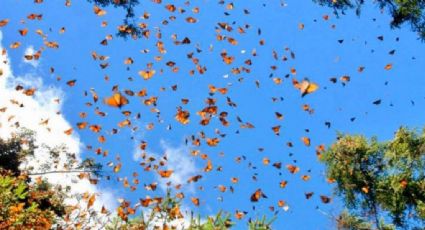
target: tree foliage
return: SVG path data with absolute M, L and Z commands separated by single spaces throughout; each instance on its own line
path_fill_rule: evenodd
M 363 136 L 340 135 L 338 139 L 321 157 L 327 168 L 327 175 L 330 180 L 336 182 L 337 193 L 342 196 L 348 209 L 352 213 L 360 216 L 366 220 L 374 222 L 377 229 L 384 229 L 383 219 L 399 227 L 408 228 L 424 226 L 425 218 L 425 132 L 420 134 L 405 128 L 400 128 L 395 134 L 394 139 L 388 142 L 378 142 L 376 138 L 367 139 Z
M 425 41 L 425 1 L 421 0 L 376 0 L 372 2 L 377 5 L 382 10 L 388 11 L 392 18 L 391 25 L 392 28 L 399 28 L 403 23 L 408 23 L 413 31 L 418 33 L 419 38 Z M 139 4 L 139 0 L 87 0 L 103 7 L 112 6 L 124 9 L 126 13 L 122 24 L 118 30 L 118 36 L 126 38 L 130 36 L 135 39 L 141 36 L 142 31 L 135 21 L 135 12 L 134 8 Z M 346 10 L 355 9 L 357 15 L 360 15 L 361 9 L 365 2 L 364 0 L 313 0 L 313 1 L 325 6 L 331 7 L 337 15 L 344 14 Z
M 35 156 L 35 151 L 42 146 L 36 146 L 33 132 L 28 130 L 23 130 L 18 133 L 14 134 L 8 139 L 0 139 L 0 229 L 49 229 L 58 226 L 76 226 L 69 218 L 75 212 L 75 207 L 65 205 L 65 200 L 69 198 L 74 198 L 68 193 L 70 188 L 57 185 L 50 184 L 47 180 L 43 179 L 43 175 L 54 173 L 62 174 L 79 172 L 87 174 L 99 175 L 101 167 L 91 159 L 87 159 L 81 162 L 76 161 L 75 154 L 66 152 L 64 148 L 49 149 L 43 145 L 43 150 L 49 150 L 51 162 L 46 164 L 42 167 L 43 171 L 34 171 L 34 167 L 24 164 L 30 159 Z M 61 166 L 59 158 L 66 155 L 66 162 L 67 168 L 63 170 L 56 170 Z
M 126 38 L 130 36 L 131 37 L 135 39 L 141 36 L 142 32 L 141 28 L 139 27 L 135 21 L 135 12 L 134 8 L 139 4 L 139 0 L 88 0 L 88 1 L 103 7 L 110 6 L 116 7 L 117 8 L 121 8 L 125 10 L 125 16 L 123 20 L 123 24 L 118 28 L 118 32 L 117 34 L 118 36 Z
M 65 206 L 63 205 L 64 193 L 43 180 L 37 180 L 36 183 L 29 183 L 28 177 L 24 175 L 17 176 L 11 175 L 10 171 L 0 169 L 0 229 L 49 229 L 57 222 L 58 218 L 63 217 L 65 213 Z
M 411 29 L 415 32 L 417 32 L 420 39 L 425 40 L 425 1 L 421 0 L 376 0 L 372 3 L 376 5 L 381 9 L 388 11 L 392 18 L 391 25 L 392 28 L 399 28 L 402 24 L 407 23 L 411 26 Z M 313 0 L 313 1 L 326 6 L 332 7 L 335 11 L 336 14 L 340 13 L 344 14 L 345 11 L 349 9 L 355 9 L 357 14 L 359 15 L 361 11 L 361 7 L 364 5 L 365 1 L 363 0 Z
M 232 221 L 231 214 L 220 211 L 215 215 L 205 217 L 201 217 L 201 215 L 191 212 L 189 218 L 187 217 L 181 209 L 182 205 L 182 201 L 181 194 L 172 195 L 170 190 L 168 190 L 164 197 L 148 198 L 140 201 L 144 209 L 139 213 L 141 214 L 129 219 L 129 215 L 136 213 L 136 209 L 131 208 L 129 202 L 122 202 L 117 211 L 117 218 L 107 225 L 106 229 L 111 230 L 156 229 L 175 229 L 200 230 L 232 229 L 236 224 Z M 272 229 L 272 223 L 274 222 L 275 218 L 268 219 L 265 215 L 262 218 L 250 219 L 248 223 L 247 229 L 252 230 L 267 230 Z
M 34 142 L 32 133 L 28 131 L 24 131 L 18 135 L 13 135 L 11 139 L 6 140 L 0 139 L 0 168 L 5 169 L 3 170 L 8 170 L 15 175 L 19 175 L 20 171 L 19 167 L 23 159 L 28 156 L 33 155 L 34 146 Z M 26 145 L 26 148 L 23 148 L 24 144 Z

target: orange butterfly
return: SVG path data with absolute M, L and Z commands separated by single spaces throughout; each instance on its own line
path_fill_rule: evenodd
M 106 11 L 97 6 L 94 6 L 93 11 L 97 16 L 102 16 L 106 14 Z
M 223 56 L 223 61 L 227 64 L 232 64 L 235 59 L 233 56 Z
M 222 94 L 226 94 L 228 91 L 228 89 L 226 88 L 218 88 L 213 85 L 210 85 L 208 86 L 211 93 L 214 93 L 218 91 L 218 92 Z
M 19 30 L 20 35 L 22 36 L 26 36 L 27 32 L 28 34 L 28 30 L 29 29 L 25 28 L 21 30 Z
M 189 121 L 190 113 L 188 111 L 182 110 L 179 108 L 176 115 L 175 114 L 175 119 L 181 123 L 184 124 L 184 125 L 189 123 Z
M 92 131 L 96 133 L 100 132 L 101 130 L 101 126 L 97 125 L 90 125 L 90 127 L 89 127 L 91 131 Z
M 281 126 L 279 125 L 272 127 L 273 132 L 278 136 L 280 135 L 280 130 Z
M 130 57 L 128 57 L 128 58 L 124 60 L 124 64 L 129 65 L 133 64 L 134 62 L 134 60 Z
M 36 20 L 41 20 L 43 16 L 41 15 L 43 14 L 37 14 L 31 13 L 33 14 L 30 14 L 26 17 L 30 20 L 33 20 L 38 19 Z
M 383 68 L 386 70 L 391 70 L 393 66 L 391 63 L 389 64 L 388 64 Z
M 238 211 L 236 211 L 235 216 L 236 219 L 240 220 L 245 216 L 246 212 Z
M 4 20 L 0 20 L 0 27 L 6 26 L 8 24 L 9 20 L 10 19 L 2 19 Z
M 216 146 L 217 146 L 217 145 L 220 141 L 220 139 L 218 138 L 207 138 L 206 141 L 208 145 L 213 147 Z
M 197 21 L 197 19 L 192 17 L 187 17 L 186 20 L 188 23 L 196 23 Z
M 302 142 L 303 142 L 305 146 L 309 147 L 311 142 L 310 138 L 306 137 L 302 137 Z
M 86 122 L 79 122 L 81 123 L 77 123 L 77 127 L 80 129 L 82 129 L 86 128 L 88 123 Z
M 74 79 L 75 80 L 71 80 L 66 83 L 67 85 L 71 87 L 75 86 L 76 80 Z
M 289 164 L 286 166 L 289 172 L 293 174 L 297 173 L 300 169 L 298 169 L 300 168 L 294 165 Z
M 67 135 L 71 135 L 73 131 L 73 129 L 71 128 L 66 130 L 63 132 Z
M 87 208 L 91 208 L 89 207 L 93 206 L 94 202 L 95 202 L 96 198 L 95 194 L 92 194 L 88 200 L 87 203 Z
M 191 199 L 192 203 L 196 206 L 200 206 L 199 205 L 200 201 L 199 203 L 199 198 L 193 197 Z
M 176 9 L 175 5 L 171 4 L 169 4 L 165 6 L 166 9 L 171 12 L 174 12 Z
M 45 41 L 44 43 L 48 48 L 52 48 L 55 49 L 59 48 L 59 44 L 56 42 Z
M 141 70 L 140 72 L 139 70 L 139 75 L 143 77 L 143 79 L 147 80 L 151 78 L 152 78 L 155 73 L 155 70 L 146 70 L 148 71 Z
M 251 202 L 258 202 L 260 198 L 267 198 L 267 196 L 263 193 L 261 189 L 257 189 L 251 196 L 250 198 Z
M 294 87 L 300 90 L 303 98 L 306 95 L 316 91 L 319 87 L 316 83 L 311 82 L 307 80 L 303 80 L 300 84 L 296 79 L 293 79 L 292 84 L 293 82 Z
M 204 172 L 208 172 L 212 170 L 213 168 L 212 161 L 210 160 L 207 161 L 207 165 L 204 169 Z
M 116 107 L 120 108 L 125 105 L 129 103 L 128 99 L 125 97 L 120 93 L 115 93 L 113 96 L 109 97 L 104 100 L 104 103 L 112 107 Z
M 19 47 L 20 47 L 21 43 L 19 42 L 15 42 L 11 44 L 10 47 L 11 49 L 15 49 Z
M 174 170 L 158 170 L 158 174 L 163 178 L 168 178 L 172 175 L 173 171 Z
M 326 204 L 330 202 L 331 202 L 331 198 L 324 195 L 321 195 L 320 198 L 322 202 L 322 203 Z
M 114 167 L 113 169 L 114 173 L 118 173 L 121 169 L 122 165 L 123 164 L 119 163 L 115 166 Z

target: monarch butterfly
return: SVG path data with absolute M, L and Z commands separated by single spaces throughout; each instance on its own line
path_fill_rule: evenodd
M 183 111 L 185 110 L 178 109 L 176 116 L 175 114 L 175 119 L 181 123 L 184 124 L 188 124 L 189 122 L 190 113 L 187 111 Z
M 307 80 L 303 80 L 300 84 L 296 79 L 293 79 L 293 83 L 294 87 L 300 90 L 302 95 L 300 96 L 304 97 L 304 96 L 313 92 L 317 90 L 320 87 L 315 83 L 313 83 Z
M 197 19 L 192 17 L 187 17 L 186 20 L 188 23 L 196 23 L 197 21 Z
M 86 122 L 79 122 L 81 123 L 77 123 L 77 127 L 80 129 L 82 129 L 86 128 L 88 123 Z
M 330 202 L 331 200 L 331 198 L 323 195 L 321 195 L 320 198 L 322 202 L 322 203 L 326 204 Z
M 115 107 L 121 108 L 123 106 L 129 103 L 128 99 L 125 97 L 120 93 L 115 93 L 113 96 L 109 97 L 104 100 L 104 103 L 110 106 Z
M 2 19 L 4 20 L 0 20 L 0 27 L 6 26 L 8 24 L 9 20 L 10 19 Z
M 19 30 L 20 35 L 22 36 L 26 36 L 28 32 L 28 30 L 29 29 L 25 28 L 21 30 Z
M 166 9 L 171 12 L 174 12 L 176 9 L 175 5 L 169 4 L 165 6 Z
M 305 146 L 309 147 L 311 142 L 310 139 L 311 138 L 306 137 L 302 137 L 302 140 Z
M 300 169 L 298 169 L 300 168 L 294 165 L 288 165 L 286 166 L 289 172 L 293 174 L 297 173 Z
M 217 145 L 220 141 L 220 139 L 216 138 L 207 138 L 206 141 L 208 145 L 213 147 L 216 146 L 217 146 Z
M 192 203 L 196 206 L 199 206 L 200 202 L 199 203 L 199 198 L 192 197 L 191 199 Z
M 97 6 L 94 6 L 93 11 L 97 16 L 102 16 L 106 14 L 106 11 Z
M 213 161 L 209 160 L 208 159 L 206 167 L 204 168 L 204 172 L 208 172 L 212 170 L 213 168 L 212 162 Z
M 257 189 L 251 196 L 250 198 L 251 202 L 258 202 L 260 198 L 267 198 L 267 196 L 263 193 L 261 189 Z
M 224 63 L 228 64 L 232 64 L 235 59 L 233 56 L 224 56 L 222 57 L 224 62 Z
M 67 135 L 71 135 L 73 131 L 73 129 L 71 128 L 66 130 L 63 132 Z
M 134 60 L 130 57 L 129 57 L 124 60 L 124 64 L 129 65 L 133 64 L 134 62 Z
M 235 216 L 236 219 L 240 220 L 245 216 L 246 212 L 238 211 L 236 211 Z
M 59 44 L 56 42 L 49 41 L 45 41 L 44 43 L 48 48 L 52 48 L 55 49 L 59 48 Z
M 163 178 L 168 178 L 172 175 L 173 171 L 174 170 L 158 170 L 158 174 Z
M 92 194 L 89 198 L 87 202 L 87 208 L 91 208 L 89 207 L 93 206 L 94 202 L 95 202 L 96 198 L 95 194 Z
M 220 93 L 224 95 L 225 94 L 229 91 L 228 90 L 227 88 L 218 88 L 212 85 L 210 85 L 208 86 L 211 93 L 214 93 L 218 91 Z
M 20 47 L 21 43 L 19 42 L 15 42 L 11 44 L 10 47 L 11 49 L 15 49 L 19 47 Z
M 141 70 L 140 72 L 139 70 L 139 74 L 142 78 L 143 77 L 144 80 L 148 80 L 148 79 L 152 78 L 155 73 L 155 70 L 146 70 L 148 71 Z
M 71 80 L 66 83 L 67 85 L 71 87 L 75 86 L 76 80 L 74 79 L 75 80 Z
M 272 127 L 273 132 L 278 136 L 280 135 L 280 130 L 281 126 L 279 125 Z

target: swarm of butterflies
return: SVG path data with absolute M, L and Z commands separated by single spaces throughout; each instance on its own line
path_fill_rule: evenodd
M 110 131 L 104 130 L 102 124 L 93 124 L 83 120 L 88 116 L 87 112 L 78 112 L 82 120 L 63 132 L 69 136 L 77 130 L 89 129 L 101 144 L 108 140 L 113 143 L 112 135 L 119 134 L 119 129 L 130 128 L 134 131 L 140 129 L 135 121 L 143 119 L 139 111 L 128 110 L 129 104 L 143 104 L 158 117 L 162 115 L 158 105 L 159 97 L 150 93 L 154 89 L 123 89 L 115 85 L 109 95 L 100 95 L 95 88 L 84 89 L 84 96 L 93 98 L 84 106 L 95 107 L 94 113 L 104 118 L 108 114 L 100 110 L 101 106 L 107 106 L 115 109 L 124 115 L 125 119 L 119 122 L 117 126 Z M 234 109 L 239 105 L 229 95 L 229 91 L 234 89 L 230 85 L 220 86 L 209 84 L 207 90 L 209 96 L 204 100 L 205 104 L 201 110 L 194 112 L 184 108 L 192 99 L 184 97 L 172 116 L 182 126 L 197 126 L 204 127 L 218 123 L 223 128 L 231 127 L 234 116 L 238 123 L 236 135 L 246 129 L 257 129 L 254 123 L 244 120 L 232 110 L 226 111 L 222 104 L 218 102 L 218 96 L 225 97 L 225 105 Z M 166 25 L 177 19 L 177 15 L 182 15 L 186 24 L 195 24 L 199 22 L 196 15 L 203 10 L 201 6 L 192 7 L 192 3 L 188 1 L 179 5 L 164 3 L 160 0 L 153 0 L 159 7 L 172 15 L 162 21 L 161 25 L 153 26 L 142 20 L 148 20 L 151 16 L 147 11 L 140 16 L 142 22 L 138 24 L 141 33 L 140 37 L 134 37 L 130 28 L 124 24 L 117 27 L 117 32 L 128 32 L 136 42 L 141 39 L 152 40 L 159 55 L 142 70 L 137 71 L 138 76 L 145 81 L 149 81 L 164 73 L 164 69 L 155 69 L 153 62 L 161 62 L 167 52 L 167 57 L 171 60 L 174 54 L 167 51 L 159 27 Z M 197 197 L 185 198 L 185 186 L 208 178 L 208 173 L 214 171 L 220 172 L 224 170 L 220 162 L 214 162 L 209 155 L 205 153 L 206 149 L 216 147 L 231 134 L 224 134 L 217 126 L 212 137 L 203 131 L 185 138 L 186 145 L 190 146 L 188 155 L 194 158 L 200 157 L 205 164 L 201 173 L 183 179 L 182 184 L 173 184 L 169 181 L 166 186 L 176 192 L 178 197 L 186 199 L 195 206 L 202 206 L 203 202 Z M 194 39 L 187 37 L 179 38 L 175 32 L 171 37 L 173 45 L 194 45 L 195 51 L 186 54 L 187 60 L 180 59 L 165 61 L 165 65 L 172 73 L 179 74 L 182 68 L 176 64 L 187 61 L 192 68 L 185 74 L 191 76 L 208 75 L 208 64 L 203 63 L 199 57 L 202 50 Z M 230 67 L 229 75 L 238 77 L 238 82 L 252 81 L 250 74 L 255 59 L 263 58 L 254 47 L 249 58 L 241 61 L 229 50 L 222 49 L 217 56 L 219 63 L 213 63 Z M 167 153 L 161 157 L 151 155 L 147 153 L 148 143 L 139 139 L 140 143 L 138 147 L 141 151 L 141 169 L 145 172 L 153 172 L 163 179 L 171 178 L 177 169 L 167 167 Z M 215 32 L 215 42 L 220 43 L 224 42 L 233 47 L 241 43 L 235 38 L 242 36 L 253 28 L 248 24 L 230 23 L 219 20 L 213 31 Z M 272 84 L 281 85 L 287 77 L 295 92 L 302 98 L 311 97 L 321 88 L 319 84 L 307 78 L 298 77 L 296 68 L 291 68 L 284 78 L 271 76 Z M 107 165 L 125 188 L 135 191 L 142 186 L 147 191 L 156 191 L 159 182 L 150 183 L 144 182 L 137 172 L 133 172 L 130 179 L 118 175 L 127 166 L 118 156 L 115 163 L 111 161 Z M 43 46 L 31 54 L 26 54 L 23 58 L 28 61 L 40 59 L 43 53 L 50 49 L 59 49 L 60 45 L 57 41 L 50 41 L 46 33 L 39 29 L 35 31 L 43 40 Z M 276 170 L 285 169 L 292 175 L 302 171 L 295 161 L 290 163 L 274 162 L 265 155 L 261 162 L 265 166 L 270 165 Z M 266 188 L 257 187 L 249 197 L 243 198 L 253 205 L 253 209 L 265 199 L 271 199 Z M 225 185 L 228 181 L 214 187 L 222 193 L 228 192 L 233 193 L 242 178 L 230 176 L 230 185 Z M 241 10 L 244 15 L 250 15 L 250 9 L 241 9 L 233 2 L 219 0 L 218 4 L 223 6 L 225 16 L 236 10 Z M 99 63 L 100 71 L 110 67 L 109 56 L 93 51 L 90 58 Z M 295 58 L 295 51 L 285 47 L 283 55 L 273 50 L 271 55 L 275 61 L 287 61 Z M 273 212 L 289 209 L 288 202 L 279 198 L 268 208 Z M 271 126 L 269 130 L 256 130 L 261 135 L 270 133 L 281 137 L 282 124 Z M 125 201 L 126 207 L 119 209 L 119 215 L 124 219 L 134 213 L 129 201 Z M 107 16 L 107 9 L 97 5 L 92 5 L 93 13 L 102 19 Z M 30 97 L 38 90 L 34 87 L 28 88 L 18 84 L 15 89 Z M 146 207 L 158 201 L 158 198 L 140 197 L 141 206 Z M 105 47 L 115 39 L 120 39 L 109 33 L 98 43 Z M 236 208 L 233 212 L 235 218 L 240 220 L 245 218 L 249 211 Z M 16 41 L 2 51 L 2 55 L 21 47 L 22 41 Z M 108 157 L 108 150 L 91 146 L 87 146 L 99 156 Z M 25 20 L 41 21 L 45 15 L 30 12 Z M 321 194 L 317 199 L 325 205 L 333 200 L 329 195 Z M 137 58 L 129 57 L 122 62 L 124 66 L 132 66 Z M 304 136 L 299 138 L 304 146 L 311 147 L 310 137 Z M 282 189 L 288 187 L 288 180 L 283 179 L 274 187 Z M 68 87 L 78 87 L 77 83 L 81 79 L 73 79 L 65 82 Z M 273 111 L 273 115 L 279 122 L 285 118 L 283 112 Z M 303 104 L 301 109 L 312 115 L 314 111 L 311 105 Z M 319 157 L 326 147 L 322 144 L 315 147 L 315 153 Z M 29 32 L 28 28 L 19 28 L 17 32 L 24 38 Z M 8 26 L 10 19 L 0 18 L 0 28 Z M 145 129 L 149 131 L 155 128 L 155 122 L 143 121 L 147 123 Z M 233 158 L 236 163 L 244 162 L 248 157 L 244 155 Z M 344 76 L 339 79 L 342 84 L 347 84 L 350 80 L 350 76 Z M 312 177 L 308 172 L 300 177 L 305 183 Z M 304 193 L 307 200 L 314 196 L 312 190 Z M 65 0 L 64 7 L 72 7 L 72 0 Z M 260 80 L 254 80 L 255 87 L 260 90 L 261 86 Z M 266 40 L 260 39 L 258 43 L 261 47 L 266 45 Z M 103 20 L 100 27 L 108 27 L 108 20 Z M 273 102 L 283 101 L 282 97 L 272 97 Z M 294 25 L 300 30 L 304 30 L 305 24 Z M 330 21 L 330 15 L 323 15 L 323 21 Z M 59 33 L 63 35 L 66 31 L 66 27 L 61 27 Z M 383 69 L 392 70 L 392 64 L 387 64 Z M 170 86 L 172 91 L 177 91 L 178 84 Z M 195 115 L 199 116 L 199 123 L 193 122 Z M 208 188 L 199 185 L 199 189 L 208 192 Z M 285 144 L 290 148 L 295 144 L 289 141 Z M 253 164 L 248 163 L 249 169 L 257 169 Z M 34 4 L 43 4 L 43 0 L 35 0 Z M 257 176 L 255 172 L 251 179 L 257 182 Z M 87 198 L 92 205 L 95 196 Z M 331 83 L 336 83 L 338 78 L 330 78 Z M 143 49 L 141 53 L 149 53 L 150 49 Z M 362 72 L 365 67 L 360 66 L 357 72 Z M 261 27 L 256 32 L 261 37 Z M 272 65 L 272 72 L 279 67 Z M 191 16 L 184 16 L 186 12 L 191 12 Z M 334 183 L 332 179 L 328 177 L 328 183 Z M 258 151 L 263 152 L 265 148 L 259 147 Z M 133 77 L 128 77 L 129 82 L 134 81 Z M 1 112 L 7 110 L 0 105 Z M 111 80 L 106 74 L 105 81 Z M 212 44 L 209 48 L 211 52 L 214 48 Z M 55 70 L 52 66 L 50 70 L 53 74 Z M 330 127 L 330 122 L 325 122 L 326 126 Z M 0 68 L 0 77 L 4 73 Z M 171 131 L 171 125 L 166 128 Z M 106 213 L 104 207 L 101 213 Z M 246 141 L 241 138 L 240 143 Z M 373 103 L 379 104 L 380 100 Z

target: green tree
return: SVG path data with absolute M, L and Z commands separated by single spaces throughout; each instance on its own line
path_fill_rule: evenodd
M 126 13 L 124 19 L 123 18 L 123 23 L 120 27 L 117 33 L 117 35 L 121 37 L 128 38 L 129 36 L 135 39 L 139 38 L 141 36 L 142 32 L 141 28 L 137 26 L 137 24 L 135 20 L 135 9 L 134 11 L 135 6 L 139 4 L 139 0 L 88 0 L 88 1 L 100 6 L 103 7 L 111 6 L 124 9 Z
M 393 28 L 398 28 L 405 23 L 409 24 L 414 32 L 417 32 L 420 39 L 425 40 L 425 0 L 374 0 L 373 4 L 377 5 L 382 10 L 387 10 L 392 17 L 391 26 Z M 130 36 L 135 39 L 140 37 L 142 33 L 141 29 L 137 24 L 135 20 L 135 7 L 139 4 L 139 0 L 87 0 L 90 2 L 103 7 L 110 6 L 116 7 L 124 9 L 126 13 L 122 25 L 118 31 L 117 35 L 126 38 Z M 365 0 L 312 0 L 321 5 L 333 8 L 336 15 L 345 14 L 345 11 L 351 9 L 355 9 L 357 15 L 360 15 L 362 6 L 365 4 Z
M 13 175 L 19 175 L 20 171 L 19 167 L 22 161 L 27 157 L 33 155 L 34 148 L 35 150 L 33 135 L 30 131 L 24 131 L 17 135 L 13 135 L 10 139 L 6 140 L 0 139 L 0 168 L 10 171 Z M 23 148 L 24 142 L 27 146 L 27 148 Z
M 87 159 L 81 162 L 77 160 L 75 154 L 66 152 L 66 148 L 61 147 L 50 149 L 45 146 L 36 146 L 33 132 L 26 130 L 21 130 L 19 133 L 11 135 L 10 139 L 0 139 L 0 229 L 47 229 L 59 227 L 72 227 L 76 223 L 83 222 L 80 220 L 69 220 L 70 215 L 76 213 L 75 207 L 68 206 L 64 204 L 65 200 L 72 197 L 69 193 L 69 186 L 65 187 L 58 185 L 53 185 L 40 176 L 56 173 L 79 173 L 88 174 L 91 176 L 99 176 L 101 171 L 101 167 L 91 159 Z M 49 150 L 51 162 L 47 162 L 41 169 L 43 171 L 34 171 L 34 169 L 22 163 L 31 160 L 38 148 L 48 148 L 43 150 Z M 65 156 L 67 168 L 66 170 L 57 170 L 61 163 L 60 156 Z M 85 210 L 78 210 L 82 213 L 90 208 L 88 206 Z
M 59 188 L 55 188 L 47 182 L 43 180 L 39 180 L 35 183 L 29 183 L 28 177 L 24 175 L 16 176 L 7 171 L 0 169 L 0 229 L 49 229 L 55 224 L 57 224 L 59 219 L 65 215 L 65 207 L 63 203 L 65 195 Z
M 335 143 L 321 156 L 321 160 L 326 166 L 327 177 L 332 181 L 336 182 L 336 193 L 342 197 L 350 214 L 359 220 L 372 223 L 378 229 L 390 229 L 389 223 L 401 228 L 406 229 L 423 228 L 425 224 L 425 132 L 419 133 L 401 127 L 395 134 L 394 139 L 387 142 L 378 142 L 376 138 L 367 139 L 363 136 L 340 135 Z
M 26 172 L 22 172 L 20 166 L 26 157 L 34 155 L 35 148 L 33 134 L 29 131 L 24 131 L 6 140 L 0 139 L 0 229 L 48 229 L 57 223 L 58 219 L 65 215 L 65 207 L 63 203 L 66 194 L 58 187 L 54 187 L 45 180 L 40 179 L 33 183 Z
M 106 226 L 106 230 L 122 230 L 145 229 L 161 229 L 165 230 L 170 229 L 203 230 L 220 230 L 231 229 L 235 224 L 231 218 L 231 214 L 226 212 L 220 211 L 215 215 L 201 218 L 199 214 L 190 213 L 190 217 L 186 220 L 180 208 L 182 205 L 182 199 L 177 195 L 172 195 L 170 190 L 168 190 L 164 197 L 149 198 L 145 200 L 141 200 L 142 206 L 137 206 L 142 208 L 139 215 L 129 218 L 129 214 L 135 214 L 136 210 L 130 207 L 130 203 L 126 201 L 122 202 L 117 211 L 118 216 Z M 267 230 L 272 229 L 272 224 L 276 217 L 269 219 L 264 215 L 262 218 L 250 219 L 247 224 L 247 229 L 252 230 Z
M 425 40 L 425 0 L 376 0 L 371 2 L 376 5 L 382 10 L 387 10 L 392 17 L 391 26 L 393 28 L 399 28 L 402 24 L 407 23 L 411 26 L 411 29 L 415 32 L 417 32 L 420 39 Z M 360 15 L 361 9 L 365 2 L 364 0 L 312 0 L 322 5 L 332 7 L 337 15 L 340 13 L 344 14 L 345 11 L 349 9 L 355 9 L 357 15 Z

